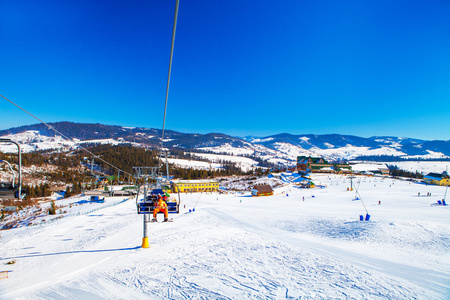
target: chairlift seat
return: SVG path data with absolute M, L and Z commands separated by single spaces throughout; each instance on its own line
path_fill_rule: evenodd
M 145 200 L 138 202 L 138 214 L 152 214 L 154 210 L 156 207 L 157 196 L 153 195 L 149 195 Z M 167 200 L 169 201 L 166 201 L 168 213 L 179 213 L 179 204 L 177 201 L 171 200 Z
M 16 187 L 13 187 L 13 183 L 9 182 L 0 182 L 0 199 L 18 199 L 19 197 L 19 189 L 16 185 Z M 25 192 L 24 188 L 23 190 L 22 188 L 22 194 L 26 193 Z

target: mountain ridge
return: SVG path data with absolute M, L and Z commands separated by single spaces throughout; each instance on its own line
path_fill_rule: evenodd
M 298 134 L 283 133 L 262 137 L 251 136 L 241 137 L 235 137 L 221 133 L 184 133 L 166 129 L 163 146 L 167 148 L 178 148 L 219 153 L 227 153 L 235 155 L 251 155 L 251 153 L 271 159 L 282 159 L 291 163 L 299 156 L 321 156 L 333 160 L 345 160 L 354 159 L 360 156 L 392 156 L 402 158 L 415 158 L 420 159 L 441 158 L 446 159 L 450 158 L 450 140 L 425 140 L 406 137 L 384 136 L 374 136 L 366 138 L 353 135 L 331 134 Z M 51 149 L 51 143 L 55 143 L 55 148 L 68 147 L 74 147 L 78 144 L 89 143 L 129 143 L 149 147 L 160 147 L 162 130 L 153 128 L 133 127 L 125 127 L 118 125 L 106 125 L 98 123 L 78 123 L 64 121 L 47 124 L 71 140 L 69 141 L 58 138 L 59 134 L 43 124 L 35 124 L 16 127 L 0 131 L 0 137 L 21 139 L 28 146 L 27 151 L 41 150 L 44 146 Z

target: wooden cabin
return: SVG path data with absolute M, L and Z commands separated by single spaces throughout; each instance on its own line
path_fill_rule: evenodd
M 252 196 L 268 196 L 273 195 L 273 190 L 271 186 L 266 184 L 262 184 L 258 185 L 255 185 L 251 191 L 252 192 Z

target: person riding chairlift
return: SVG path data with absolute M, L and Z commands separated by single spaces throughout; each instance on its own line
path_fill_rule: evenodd
M 158 195 L 158 200 L 156 204 L 155 208 L 153 211 L 153 220 L 151 221 L 157 221 L 157 213 L 159 212 L 163 212 L 165 217 L 163 222 L 168 222 L 168 211 L 166 202 L 164 200 L 161 196 L 162 195 Z M 165 197 L 167 198 L 166 195 Z

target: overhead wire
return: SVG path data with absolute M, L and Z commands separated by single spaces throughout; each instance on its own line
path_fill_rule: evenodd
M 0 94 L 0 98 L 1 97 L 12 104 L 26 113 L 46 126 L 48 129 L 52 130 L 67 140 L 71 140 L 71 139 L 56 129 L 52 126 L 43 121 L 17 104 L 12 101 L 6 97 Z M 100 156 L 96 155 L 92 152 L 85 148 L 80 145 L 79 148 L 84 151 L 88 153 L 94 157 L 117 170 L 121 171 L 130 176 L 133 176 L 133 174 L 129 173 L 110 163 L 100 157 Z
M 193 208 L 195 211 L 195 208 L 199 201 L 202 195 L 201 193 Z
M 359 192 L 359 190 L 358 192 L 360 182 L 359 181 L 358 187 L 355 188 L 355 192 L 357 196 L 358 195 L 359 196 L 359 200 L 360 200 L 366 212 L 367 215 L 368 213 L 368 211 L 365 205 Z
M 178 14 L 179 0 L 176 0 L 175 7 L 173 26 L 172 37 L 169 65 L 167 82 L 166 89 L 165 103 L 163 120 L 162 133 L 160 151 L 160 166 L 162 163 L 162 156 L 163 148 L 164 136 L 165 126 L 167 107 L 169 90 L 171 74 L 172 65 L 174 48 L 175 39 L 177 22 Z

